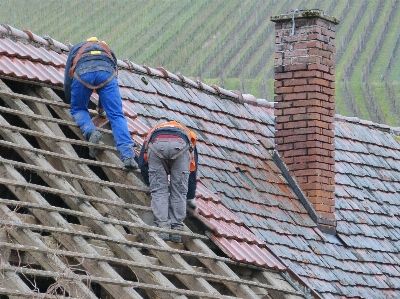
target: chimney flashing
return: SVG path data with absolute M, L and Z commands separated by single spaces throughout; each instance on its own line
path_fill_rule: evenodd
M 326 234 L 332 235 L 336 235 L 336 220 L 332 219 L 327 219 L 319 217 L 314 209 L 312 205 L 308 200 L 299 186 L 294 177 L 290 175 L 290 171 L 280 157 L 278 152 L 275 149 L 273 152 L 273 158 L 275 163 L 281 171 L 284 177 L 287 181 L 290 187 L 294 192 L 299 199 L 302 204 L 305 208 L 312 219 L 316 224 L 318 229 L 322 232 Z

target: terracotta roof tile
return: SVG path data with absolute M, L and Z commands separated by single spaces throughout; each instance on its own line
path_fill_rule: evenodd
M 281 264 L 269 253 L 264 249 L 257 246 L 245 243 L 235 240 L 229 240 L 212 236 L 211 237 L 214 241 L 221 244 L 222 248 L 226 253 L 227 255 L 240 261 L 247 261 L 256 265 L 262 266 L 266 266 L 277 269 L 282 270 L 286 268 Z

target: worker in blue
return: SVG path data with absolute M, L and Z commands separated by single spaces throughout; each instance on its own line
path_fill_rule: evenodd
M 194 214 L 197 213 L 198 208 L 196 202 L 196 182 L 198 158 L 196 146 L 196 134 L 177 121 L 167 121 L 151 128 L 146 137 L 143 143 L 139 157 L 139 163 L 142 176 L 146 184 L 150 186 L 151 197 L 151 205 L 154 216 L 154 223 L 157 227 L 175 230 L 176 231 L 183 230 L 184 225 L 183 222 L 186 217 L 187 210 Z M 162 232 L 159 235 L 161 239 L 179 243 L 182 241 L 180 234 L 170 234 Z
M 116 147 L 120 154 L 120 158 L 123 162 L 125 167 L 131 169 L 137 169 L 138 165 L 135 160 L 134 143 L 130 136 L 127 124 L 122 107 L 122 99 L 119 90 L 117 75 L 117 60 L 115 55 L 104 41 L 99 42 L 96 37 L 92 37 L 85 41 L 81 42 L 71 47 L 66 64 L 64 78 L 64 91 L 67 102 L 71 104 L 70 112 L 73 118 L 80 128 L 84 136 L 88 141 L 97 144 L 101 143 L 102 133 L 96 128 L 91 119 L 88 111 L 88 107 L 91 94 L 95 89 L 99 97 L 99 107 L 103 108 L 109 120 L 113 134 Z M 94 158 L 98 153 L 98 149 L 89 146 L 89 155 Z

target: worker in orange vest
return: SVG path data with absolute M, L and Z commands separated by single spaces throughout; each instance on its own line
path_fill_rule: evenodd
M 175 230 L 182 230 L 187 208 L 197 213 L 197 207 L 195 199 L 197 162 L 196 135 L 190 130 L 183 125 L 175 121 L 170 121 L 158 125 L 150 129 L 144 142 L 139 157 L 139 164 L 144 181 L 149 185 L 152 199 L 151 204 L 154 216 L 154 222 L 156 226 L 163 228 L 169 228 Z M 159 233 L 160 237 L 165 240 L 169 240 L 177 243 L 181 242 L 181 236 L 167 233 Z M 168 184 L 168 174 L 171 178 Z

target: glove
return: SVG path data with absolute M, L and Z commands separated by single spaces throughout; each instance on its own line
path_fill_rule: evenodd
M 192 210 L 193 210 L 194 213 L 198 213 L 198 207 L 196 201 L 196 199 L 194 198 L 192 199 L 188 199 L 187 202 L 187 207 Z

